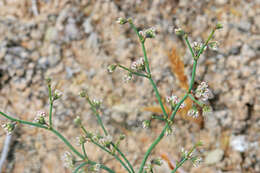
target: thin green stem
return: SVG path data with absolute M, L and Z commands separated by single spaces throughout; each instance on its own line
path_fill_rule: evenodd
M 203 52 L 205 48 L 206 47 L 213 36 L 216 30 L 216 28 L 214 28 L 211 32 L 207 40 L 200 50 L 197 56 L 197 57 L 201 57 L 200 56 Z
M 88 156 L 87 156 L 85 148 L 84 143 L 82 143 L 81 146 L 85 159 L 89 160 L 88 159 Z
M 70 144 L 66 138 L 57 131 L 56 130 L 52 128 L 53 129 L 49 129 L 49 128 L 45 126 L 40 124 L 34 123 L 27 121 L 21 120 L 11 117 L 0 111 L 0 114 L 7 118 L 8 119 L 12 121 L 18 122 L 19 123 L 28 125 L 41 128 L 48 130 L 52 132 L 62 140 L 70 149 L 74 153 L 79 157 L 84 160 L 86 158 L 81 154 Z M 101 168 L 109 172 L 110 173 L 115 173 L 115 172 L 104 165 L 101 165 Z M 92 164 L 96 164 L 96 162 L 90 161 L 87 163 L 94 165 Z
M 157 119 L 162 121 L 166 121 L 167 120 L 163 118 L 155 115 L 154 116 L 153 114 L 152 119 Z
M 163 112 L 164 117 L 167 118 L 168 118 L 167 112 L 166 111 L 162 102 L 162 100 L 159 93 L 158 89 L 155 83 L 151 77 L 149 79 L 150 83 L 151 83 L 156 95 L 156 97 Z
M 49 107 L 49 127 L 51 130 L 52 126 L 52 117 L 53 103 L 52 94 L 51 85 L 48 85 L 49 99 L 50 104 Z
M 193 58 L 195 59 L 195 55 L 193 50 L 188 39 L 188 36 L 186 35 L 185 34 L 184 39 L 191 53 Z
M 119 161 L 122 166 L 130 173 L 132 172 L 129 170 L 129 169 L 121 159 L 116 155 L 112 153 L 104 147 L 98 143 L 91 139 L 91 142 L 100 148 L 104 151 L 111 155 L 111 156 L 115 157 L 115 159 Z
M 77 173 L 81 168 L 88 164 L 87 162 L 84 162 L 80 164 L 73 172 L 73 173 Z
M 111 145 L 112 143 L 112 145 L 121 156 L 127 164 L 131 170 L 132 172 L 133 173 L 135 172 L 131 164 L 125 156 L 117 146 L 112 142 Z
M 4 116 L 6 118 L 12 121 L 13 121 L 23 124 L 30 125 L 36 127 L 43 128 L 44 129 L 48 129 L 48 127 L 40 124 L 31 122 L 18 119 L 11 117 L 0 111 L 0 114 Z
M 136 72 L 130 69 L 119 64 L 118 63 L 118 67 L 119 67 L 129 72 L 138 76 L 139 76 L 143 77 L 148 78 L 148 76 L 144 74 Z
M 196 73 L 197 61 L 195 58 L 193 62 L 193 67 L 191 81 L 190 81 L 188 93 L 190 93 L 194 84 L 195 78 Z
M 177 169 L 183 165 L 186 160 L 187 162 L 187 157 L 183 158 L 176 166 L 175 169 L 170 172 L 172 173 L 176 173 Z
M 204 104 L 195 99 L 191 94 L 188 94 L 189 97 L 196 103 L 200 106 L 202 107 Z
M 116 160 L 118 160 L 126 170 L 130 173 L 131 173 L 131 172 L 122 160 L 117 156 L 112 153 L 104 147 L 96 142 L 92 139 L 91 138 L 91 142 L 100 148 L 104 151 L 111 155 L 112 156 L 116 158 Z M 86 135 L 88 135 L 88 133 L 84 127 L 85 126 L 81 126 L 81 128 L 85 134 Z
M 61 134 L 59 132 L 52 128 L 52 129 L 49 130 L 52 132 L 62 140 L 70 149 L 70 150 L 74 152 L 74 154 L 75 154 L 82 159 L 85 159 L 85 157 L 71 145 L 69 141 Z

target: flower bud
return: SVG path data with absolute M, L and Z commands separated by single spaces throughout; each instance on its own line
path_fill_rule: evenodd
M 216 23 L 215 29 L 218 29 L 216 30 L 221 29 L 223 28 L 223 25 L 219 23 L 217 25 Z
M 218 49 L 219 43 L 216 41 L 212 42 L 211 42 L 208 44 L 211 49 L 215 51 Z
M 80 96 L 80 97 L 84 98 L 88 95 L 87 94 L 86 90 L 82 90 L 82 92 L 81 90 L 79 94 Z
M 146 30 L 145 31 L 145 38 L 155 38 L 156 35 L 155 31 L 156 32 L 155 28 L 152 27 Z
M 117 67 L 118 66 L 114 64 L 110 64 L 112 65 L 109 65 L 107 69 L 109 73 L 113 73 Z
M 34 122 L 38 123 L 43 125 L 46 124 L 45 117 L 46 119 L 46 113 L 43 111 L 38 111 L 34 120 Z
M 125 24 L 129 21 L 127 19 L 119 17 L 117 20 L 117 23 L 121 25 Z
M 153 159 L 151 162 L 151 164 L 157 165 L 160 166 L 162 165 L 162 160 L 159 158 L 155 158 L 157 159 Z
M 149 128 L 150 126 L 150 121 L 149 120 L 145 120 L 144 122 L 143 120 L 142 127 L 145 128 Z
M 55 90 L 53 97 L 53 101 L 58 100 L 60 97 L 61 99 L 62 93 L 62 92 L 58 90 Z
M 184 36 L 185 32 L 180 28 L 176 28 L 175 30 L 175 34 L 178 36 Z
M 81 126 L 82 121 L 81 120 L 79 116 L 78 116 L 74 119 L 74 123 L 79 126 Z
M 14 122 L 9 122 L 4 124 L 3 123 L 2 128 L 6 131 L 7 135 L 12 135 L 10 134 L 14 131 L 16 123 Z

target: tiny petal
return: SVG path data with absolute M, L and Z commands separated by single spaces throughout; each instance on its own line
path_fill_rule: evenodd
M 223 27 L 223 25 L 219 23 L 215 25 L 217 26 L 214 28 L 218 29 L 222 29 Z

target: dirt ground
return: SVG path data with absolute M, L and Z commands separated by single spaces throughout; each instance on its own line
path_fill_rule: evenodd
M 117 138 L 123 132 L 126 136 L 120 147 L 137 170 L 145 152 L 154 139 L 159 135 L 164 125 L 161 121 L 153 121 L 150 129 L 142 129 L 142 121 L 150 118 L 153 113 L 144 111 L 144 107 L 159 106 L 149 80 L 138 78 L 126 83 L 122 80 L 125 72 L 118 70 L 111 75 L 107 73 L 107 65 L 114 63 L 118 63 L 128 66 L 135 60 L 142 56 L 141 48 L 136 36 L 128 25 L 119 25 L 115 22 L 118 17 L 131 17 L 140 30 L 153 27 L 158 31 L 155 39 L 146 40 L 146 45 L 153 77 L 157 84 L 161 95 L 164 99 L 172 93 L 181 97 L 185 92 L 180 86 L 176 76 L 172 73 L 169 54 L 173 48 L 177 49 L 185 66 L 185 73 L 190 81 L 192 65 L 192 59 L 184 41 L 174 34 L 174 28 L 182 27 L 188 34 L 191 42 L 201 42 L 207 38 L 212 28 L 218 22 L 223 24 L 224 28 L 216 33 L 214 37 L 220 44 L 219 49 L 214 51 L 207 49 L 198 62 L 196 81 L 207 81 L 215 97 L 208 101 L 213 110 L 212 114 L 204 119 L 204 127 L 198 126 L 195 122 L 185 120 L 178 114 L 174 126 L 174 135 L 166 137 L 161 141 L 152 154 L 151 158 L 158 157 L 164 159 L 163 167 L 156 168 L 156 173 L 170 173 L 170 169 L 165 158 L 170 159 L 172 163 L 179 161 L 181 148 L 190 149 L 199 139 L 205 144 L 198 150 L 203 160 L 200 166 L 196 168 L 189 162 L 185 163 L 179 173 L 260 173 L 260 167 L 260 0 L 254 0 L 123 0 L 9 0 L 1 0 L 0 5 L 0 110 L 21 119 L 32 121 L 38 110 L 48 111 L 48 91 L 44 78 L 51 75 L 54 87 L 63 92 L 62 98 L 54 104 L 54 126 L 68 138 L 77 149 L 76 138 L 80 134 L 80 129 L 74 125 L 73 120 L 76 116 L 80 116 L 87 130 L 94 132 L 101 132 L 96 120 L 86 101 L 78 96 L 79 91 L 86 88 L 91 98 L 102 99 L 102 119 L 110 134 Z M 8 155 L 3 165 L 2 173 L 68 173 L 72 171 L 64 167 L 61 159 L 64 152 L 69 150 L 59 139 L 49 132 L 23 125 L 19 125 L 11 136 Z M 105 164 L 119 173 L 125 172 L 118 162 L 100 150 L 92 144 L 87 144 L 86 149 L 89 156 L 94 161 Z M 4 130 L 0 130 L 0 150 L 2 151 L 6 137 Z M 1 124 L 7 121 L 0 117 Z

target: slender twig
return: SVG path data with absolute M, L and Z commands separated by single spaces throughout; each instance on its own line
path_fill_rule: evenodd
M 143 77 L 148 78 L 148 76 L 144 74 L 136 72 L 128 68 L 123 66 L 123 65 L 118 64 L 118 68 L 119 67 L 129 72 L 138 76 L 139 76 Z
M 97 110 L 89 98 L 88 96 L 87 99 L 87 100 L 91 107 L 92 112 L 93 111 L 97 118 L 98 122 L 106 136 L 108 135 L 108 133 L 104 126 L 104 125 L 100 116 Z M 125 156 L 116 145 L 112 142 L 111 143 L 114 148 L 115 148 L 125 161 L 133 173 L 134 173 L 134 170 L 132 166 L 128 160 Z M 86 133 L 86 131 L 84 127 L 82 126 L 83 131 Z
M 184 158 L 178 163 L 174 169 L 174 170 L 171 171 L 171 173 L 175 173 L 179 167 L 181 167 L 186 160 L 187 162 L 188 158 L 186 157 Z
M 191 94 L 188 94 L 189 97 L 196 103 L 200 106 L 203 106 L 204 104 L 195 99 Z
M 89 160 L 88 159 L 88 156 L 87 156 L 85 148 L 84 143 L 82 143 L 81 146 L 85 159 Z
M 51 130 L 52 126 L 52 115 L 53 105 L 53 101 L 52 94 L 51 85 L 48 85 L 49 99 L 50 104 L 49 105 L 49 127 Z
M 83 155 L 75 149 L 65 137 L 56 130 L 52 128 L 53 129 L 50 129 L 47 127 L 46 126 L 35 123 L 34 123 L 27 121 L 17 119 L 9 116 L 0 111 L 0 114 L 7 118 L 8 119 L 12 121 L 13 121 L 23 124 L 30 125 L 36 127 L 45 129 L 50 131 L 56 135 L 58 137 L 69 147 L 72 152 L 82 159 L 85 159 Z M 115 173 L 114 171 L 104 165 L 101 165 L 101 168 L 109 172 L 110 173 Z M 87 163 L 92 165 L 96 164 L 96 162 L 90 161 L 87 162 Z

